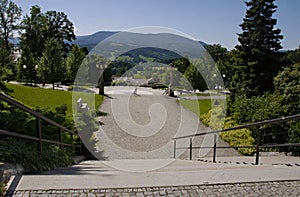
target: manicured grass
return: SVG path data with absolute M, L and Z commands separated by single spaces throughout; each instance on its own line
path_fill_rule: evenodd
M 179 102 L 182 106 L 198 115 L 199 117 L 204 114 L 208 113 L 208 112 L 211 108 L 211 101 L 210 99 L 200 100 L 185 100 L 181 99 L 183 100 L 179 100 Z
M 33 109 L 38 108 L 47 108 L 52 111 L 53 111 L 58 107 L 65 104 L 67 107 L 67 116 L 72 118 L 72 92 L 65 91 L 59 90 L 45 89 L 41 88 L 18 85 L 7 83 L 6 85 L 9 90 L 13 90 L 9 94 L 9 95 L 25 105 Z M 102 96 L 90 93 L 77 92 L 73 94 L 73 98 L 75 101 L 79 98 L 82 98 L 84 103 L 85 101 L 90 107 L 95 105 L 95 109 L 98 109 L 101 104 L 102 104 L 103 98 Z M 95 98 L 95 104 L 91 103 Z

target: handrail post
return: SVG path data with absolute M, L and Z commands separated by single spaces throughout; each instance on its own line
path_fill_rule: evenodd
M 190 160 L 192 160 L 192 138 L 190 138 Z
M 81 139 L 79 135 L 78 134 L 79 146 L 79 155 L 81 155 L 82 151 L 82 146 L 81 148 L 82 144 Z
M 37 138 L 40 140 L 37 142 L 38 148 L 38 150 L 41 155 L 42 151 L 42 140 L 41 121 L 40 117 L 36 116 L 36 130 L 37 134 L 36 132 Z
M 216 146 L 217 140 L 216 142 L 217 136 L 218 135 L 214 134 L 214 140 L 213 153 L 213 163 L 216 163 Z
M 59 130 L 59 142 L 62 143 L 63 142 L 62 129 L 61 127 Z M 63 146 L 60 144 L 59 146 L 61 150 Z
M 259 151 L 261 139 L 261 129 L 257 127 L 256 129 L 257 131 L 256 147 L 256 158 L 255 165 L 259 165 Z
M 72 150 L 73 155 L 75 155 L 75 151 L 74 140 L 72 132 L 70 135 L 71 136 L 71 140 Z
M 174 160 L 176 157 L 176 140 L 174 140 Z

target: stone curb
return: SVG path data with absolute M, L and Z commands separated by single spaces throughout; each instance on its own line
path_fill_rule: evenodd
M 24 172 L 24 168 L 19 164 L 2 163 L 0 163 L 0 184 L 2 184 L 8 180 L 11 176 L 16 175 L 22 174 Z
M 250 182 L 237 183 L 217 184 L 186 185 L 180 186 L 170 186 L 148 187 L 139 187 L 117 188 L 111 188 L 107 189 L 103 188 L 93 189 L 74 189 L 62 190 L 64 189 L 56 190 L 25 190 L 11 191 L 7 196 L 45 196 L 74 196 L 78 197 L 85 196 L 91 197 L 106 196 L 142 196 L 140 197 L 149 196 L 217 196 L 298 196 L 300 192 L 297 188 L 298 188 L 300 181 L 298 180 L 287 180 L 283 181 L 272 181 Z
M 72 157 L 73 163 L 74 164 L 78 164 L 86 159 L 86 157 L 84 156 L 74 156 Z

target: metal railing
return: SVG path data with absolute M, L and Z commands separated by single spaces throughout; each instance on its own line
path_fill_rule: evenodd
M 6 102 L 7 103 L 19 108 L 20 109 L 36 117 L 36 137 L 31 136 L 22 134 L 15 132 L 8 131 L 0 129 L 0 135 L 6 136 L 23 139 L 29 140 L 38 142 L 37 143 L 38 150 L 41 154 L 42 150 L 42 142 L 59 145 L 60 148 L 67 147 L 71 147 L 74 155 L 75 151 L 75 147 L 79 149 L 79 154 L 81 154 L 81 143 L 80 138 L 77 133 L 69 129 L 50 119 L 36 111 L 35 111 L 6 95 L 2 93 L 0 93 L 0 99 Z M 45 139 L 42 138 L 42 129 L 41 122 L 42 120 L 58 128 L 58 139 L 57 141 L 53 140 Z M 63 133 L 66 132 L 70 134 L 71 142 L 72 143 L 67 143 L 63 142 Z M 78 141 L 76 145 L 75 143 L 74 136 L 77 136 Z
M 220 130 L 211 131 L 189 135 L 171 138 L 174 142 L 174 158 L 176 158 L 176 150 L 179 149 L 189 149 L 190 160 L 192 160 L 192 150 L 195 149 L 203 149 L 212 148 L 213 150 L 213 161 L 215 164 L 216 160 L 216 150 L 219 148 L 236 148 L 234 149 L 243 148 L 255 148 L 255 164 L 258 165 L 259 163 L 259 153 L 261 148 L 268 148 L 289 147 L 296 147 L 300 146 L 300 143 L 296 143 L 274 144 L 261 144 L 262 135 L 261 130 L 262 126 L 266 125 L 277 124 L 283 122 L 294 120 L 299 120 L 300 118 L 300 114 L 290 116 L 274 119 L 257 122 L 240 126 L 233 127 Z M 231 131 L 235 130 L 244 129 L 247 128 L 255 128 L 256 132 L 257 132 L 256 145 L 242 146 L 217 146 L 217 134 Z M 199 136 L 203 136 L 206 135 L 214 135 L 214 141 L 212 146 L 210 147 L 193 147 L 193 138 Z M 186 139 L 189 138 L 190 140 L 189 147 L 176 147 L 176 142 L 181 139 Z

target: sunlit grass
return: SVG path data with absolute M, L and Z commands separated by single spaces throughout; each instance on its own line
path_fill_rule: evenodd
M 38 108 L 48 109 L 54 112 L 56 108 L 62 105 L 67 105 L 67 116 L 72 118 L 72 92 L 67 91 L 47 89 L 11 84 L 7 83 L 6 86 L 10 90 L 9 95 L 25 105 L 33 109 Z M 78 98 L 82 98 L 83 102 L 88 103 L 89 106 L 95 106 L 95 110 L 99 108 L 103 101 L 103 96 L 91 93 L 74 92 L 73 99 L 77 100 Z M 94 104 L 92 103 L 94 100 Z
M 211 108 L 211 99 L 197 100 L 188 100 L 180 99 L 179 102 L 182 106 L 189 110 L 193 112 L 200 117 L 202 115 L 208 113 L 208 112 Z

